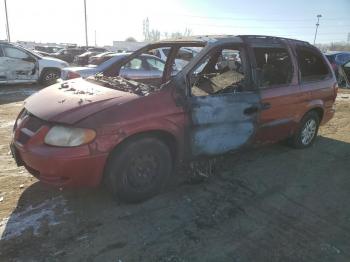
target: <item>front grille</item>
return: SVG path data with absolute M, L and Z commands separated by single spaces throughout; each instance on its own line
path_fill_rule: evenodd
M 46 122 L 32 115 L 29 115 L 28 119 L 24 125 L 24 127 L 28 129 L 34 133 L 37 132 L 44 124 Z
M 16 141 L 23 145 L 24 145 L 38 132 L 43 125 L 45 125 L 46 121 L 42 120 L 31 114 L 26 110 L 25 109 L 21 115 L 20 115 L 18 123 L 23 121 L 23 124 L 17 123 L 20 128 Z

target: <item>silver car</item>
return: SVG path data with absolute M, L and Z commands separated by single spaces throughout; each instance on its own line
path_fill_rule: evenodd
M 152 82 L 152 80 L 157 81 L 162 77 L 164 69 L 165 63 L 164 61 L 153 55 L 143 54 L 135 58 L 123 65 L 124 59 L 128 57 L 131 53 L 118 53 L 110 56 L 112 57 L 99 65 L 89 65 L 85 67 L 68 67 L 63 69 L 61 73 L 61 79 L 66 80 L 81 77 L 85 78 L 102 72 L 108 72 L 109 76 L 113 76 L 114 68 L 117 68 L 122 65 L 119 74 L 116 72 L 115 76 L 118 75 L 127 79 L 140 80 L 147 79 Z

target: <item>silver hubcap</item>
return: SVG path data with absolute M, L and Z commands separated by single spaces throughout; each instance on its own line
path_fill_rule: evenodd
M 316 129 L 317 125 L 315 120 L 313 119 L 309 119 L 305 124 L 301 134 L 301 140 L 304 145 L 308 145 L 311 142 L 315 135 L 316 131 Z
M 54 80 L 54 79 L 58 78 L 56 74 L 55 73 L 52 73 L 48 74 L 45 78 L 45 80 L 49 81 L 50 80 Z

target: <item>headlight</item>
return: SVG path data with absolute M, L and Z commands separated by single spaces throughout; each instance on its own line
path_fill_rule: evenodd
M 86 144 L 90 142 L 96 137 L 96 133 L 94 130 L 90 129 L 77 128 L 61 126 L 53 126 L 46 135 L 44 140 L 46 144 L 56 146 L 68 147 L 72 147 L 81 145 Z

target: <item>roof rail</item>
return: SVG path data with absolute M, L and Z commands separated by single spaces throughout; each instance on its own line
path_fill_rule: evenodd
M 296 39 L 281 37 L 274 36 L 260 35 L 238 35 L 238 37 L 245 38 L 250 38 L 252 39 L 256 38 L 265 39 L 263 38 L 268 39 L 272 39 L 276 40 L 281 39 L 288 41 L 292 41 L 299 42 L 305 44 L 310 44 L 309 42 Z

